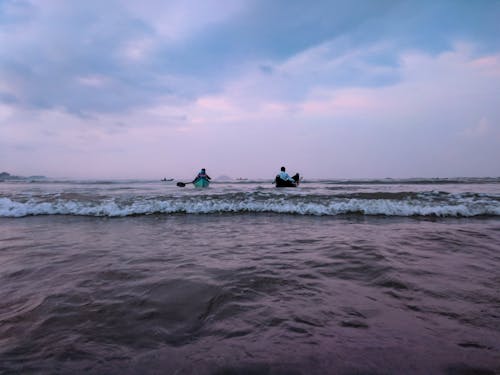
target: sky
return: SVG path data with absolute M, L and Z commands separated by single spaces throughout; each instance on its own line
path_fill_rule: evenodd
M 0 0 L 0 170 L 17 175 L 40 175 L 71 178 L 192 178 L 203 166 L 212 177 L 273 178 L 283 164 L 290 173 L 299 172 L 307 178 L 402 178 L 415 177 L 500 176 L 500 0 L 403 1 L 387 0 L 322 1 L 290 0 L 145 0 L 141 1 L 109 0 Z

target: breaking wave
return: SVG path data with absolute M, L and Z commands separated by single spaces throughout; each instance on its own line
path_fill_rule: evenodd
M 332 195 L 288 195 L 253 192 L 251 193 L 232 193 L 213 195 L 179 196 L 161 196 L 111 197 L 97 197 L 74 196 L 70 197 L 52 196 L 42 196 L 27 198 L 5 197 L 0 199 L 0 217 L 20 217 L 36 215 L 68 215 L 110 217 L 120 217 L 136 215 L 171 214 L 268 213 L 326 216 L 346 215 L 350 214 L 367 215 L 402 216 L 468 217 L 481 216 L 500 216 L 500 196 L 474 193 L 454 194 L 440 192 L 376 193 Z

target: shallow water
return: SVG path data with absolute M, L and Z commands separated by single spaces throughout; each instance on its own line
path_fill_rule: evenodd
M 362 215 L 320 216 L 256 213 L 193 215 L 180 213 L 117 218 L 56 215 L 0 219 L 0 373 L 193 374 L 500 374 L 500 221 L 497 217 L 469 218 L 412 218 Z

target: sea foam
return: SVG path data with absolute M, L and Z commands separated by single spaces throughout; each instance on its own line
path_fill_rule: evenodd
M 131 200 L 125 200 L 116 198 L 91 201 L 84 201 L 57 199 L 50 201 L 45 201 L 38 199 L 29 199 L 25 201 L 18 201 L 8 198 L 0 198 L 0 217 L 20 217 L 36 215 L 70 215 L 108 217 L 121 217 L 135 215 L 170 214 L 182 213 L 191 214 L 246 213 L 269 213 L 326 216 L 331 216 L 353 214 L 366 215 L 405 216 L 469 217 L 478 216 L 500 216 L 500 202 L 486 198 L 480 199 L 457 197 L 436 201 L 427 198 L 417 199 L 384 199 L 334 198 L 311 199 L 306 196 L 297 196 L 291 197 L 273 196 L 257 199 L 251 196 L 243 199 L 233 199 L 223 196 L 197 197 L 142 198 Z

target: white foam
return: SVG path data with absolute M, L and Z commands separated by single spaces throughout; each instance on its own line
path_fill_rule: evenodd
M 192 198 L 184 199 L 175 198 L 167 199 L 148 199 L 136 200 L 131 203 L 117 202 L 111 199 L 94 202 L 83 202 L 68 200 L 59 200 L 51 202 L 37 201 L 33 199 L 23 202 L 19 202 L 6 198 L 0 198 L 0 217 L 21 217 L 33 215 L 71 215 L 120 217 L 134 215 L 162 214 L 183 213 L 194 214 L 260 212 L 306 215 L 331 216 L 356 213 L 366 215 L 409 216 L 469 217 L 483 215 L 500 216 L 500 205 L 498 201 L 485 199 L 475 200 L 469 198 L 455 199 L 450 202 L 444 202 L 438 203 L 426 200 L 351 199 L 333 199 L 311 202 L 306 199 L 288 199 L 274 196 L 263 200 L 247 199 L 205 198 L 196 199 Z

